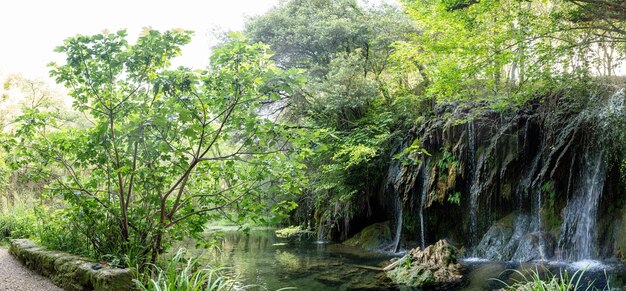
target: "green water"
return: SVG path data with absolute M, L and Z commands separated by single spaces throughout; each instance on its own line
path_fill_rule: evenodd
M 229 230 L 225 231 L 211 232 L 217 239 L 220 251 L 201 251 L 197 250 L 196 254 L 202 254 L 203 258 L 213 265 L 229 266 L 234 274 L 243 285 L 247 285 L 249 290 L 276 290 L 281 288 L 292 287 L 302 290 L 379 290 L 392 288 L 382 272 L 367 269 L 361 266 L 380 266 L 392 256 L 379 253 L 369 252 L 360 249 L 344 246 L 340 244 L 320 242 L 312 239 L 294 240 L 281 239 L 276 237 L 273 229 L 255 229 L 246 234 L 240 231 Z M 187 242 L 187 248 L 193 247 L 193 242 Z
M 389 254 L 372 252 L 335 243 L 320 242 L 313 239 L 292 240 L 277 238 L 274 233 L 274 229 L 253 229 L 248 234 L 233 229 L 212 230 L 206 237 L 216 241 L 218 248 L 206 250 L 194 247 L 195 241 L 186 241 L 182 246 L 193 250 L 194 256 L 201 256 L 203 260 L 212 265 L 229 267 L 229 272 L 248 290 L 275 290 L 291 287 L 297 290 L 409 290 L 400 286 L 393 286 L 382 272 L 367 269 L 363 266 L 384 267 L 393 256 Z M 504 287 L 493 278 L 510 283 L 520 279 L 516 271 L 542 270 L 556 275 L 568 269 L 569 275 L 574 274 L 576 270 L 588 266 L 585 262 L 577 264 L 553 262 L 531 263 L 497 262 L 462 260 L 466 268 L 465 281 L 457 290 L 494 290 Z M 590 262 L 596 265 L 586 270 L 581 286 L 586 286 L 589 281 L 599 290 L 606 290 L 607 285 L 612 290 L 626 290 L 626 268 L 622 263 Z

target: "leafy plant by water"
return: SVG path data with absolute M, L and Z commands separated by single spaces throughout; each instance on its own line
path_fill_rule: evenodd
M 499 279 L 492 279 L 504 285 L 504 290 L 517 291 L 557 291 L 580 290 L 593 290 L 593 281 L 585 283 L 582 280 L 586 270 L 582 269 L 575 272 L 571 276 L 567 270 L 559 272 L 559 275 L 553 274 L 545 268 L 542 273 L 539 269 L 535 268 L 536 269 L 525 272 L 517 270 L 511 270 L 522 279 L 513 279 L 514 283 L 507 283 Z
M 134 282 L 139 290 L 148 291 L 163 291 L 186 290 L 191 291 L 234 290 L 237 282 L 233 279 L 224 274 L 225 268 L 202 267 L 199 262 L 198 258 L 185 258 L 186 253 L 185 249 L 179 249 L 174 256 L 163 268 L 153 265 L 152 277 L 145 281 L 135 279 Z

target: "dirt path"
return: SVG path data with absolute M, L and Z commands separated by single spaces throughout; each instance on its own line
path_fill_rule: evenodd
M 61 291 L 64 290 L 54 285 L 50 280 L 28 269 L 8 253 L 7 249 L 0 248 L 0 291 L 8 290 L 17 291 L 29 291 L 48 290 Z

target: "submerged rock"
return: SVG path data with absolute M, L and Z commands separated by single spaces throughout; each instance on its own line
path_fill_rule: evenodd
M 407 255 L 390 266 L 386 274 L 395 284 L 419 288 L 451 288 L 461 283 L 463 278 L 463 267 L 457 260 L 458 250 L 452 246 L 445 240 L 440 240 L 435 244 L 428 247 L 423 250 L 416 248 L 410 251 Z
M 382 249 L 387 246 L 391 243 L 391 232 L 389 226 L 389 222 L 383 222 L 381 223 L 376 223 L 366 227 L 359 233 L 355 235 L 351 238 L 342 243 L 349 246 L 360 247 L 369 250 L 378 250 Z

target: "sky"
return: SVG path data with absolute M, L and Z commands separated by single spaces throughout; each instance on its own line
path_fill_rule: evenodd
M 174 1 L 152 0 L 113 0 L 101 1 L 77 0 L 10 0 L 0 3 L 0 36 L 2 40 L 0 47 L 0 76 L 16 72 L 31 78 L 47 78 L 48 74 L 47 64 L 53 61 L 62 63 L 63 55 L 53 52 L 54 48 L 62 44 L 64 39 L 78 34 L 89 35 L 100 33 L 105 29 L 112 32 L 125 28 L 129 34 L 129 40 L 135 39 L 144 26 L 161 30 L 180 28 L 195 31 L 192 42 L 183 48 L 183 55 L 175 60 L 173 64 L 199 68 L 208 65 L 209 49 L 214 40 L 215 31 L 241 30 L 247 17 L 262 14 L 277 4 L 279 0 L 178 0 Z

